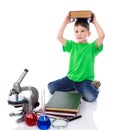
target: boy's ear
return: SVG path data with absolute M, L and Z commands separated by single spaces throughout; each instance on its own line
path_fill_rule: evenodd
M 91 32 L 88 32 L 88 38 L 91 34 Z

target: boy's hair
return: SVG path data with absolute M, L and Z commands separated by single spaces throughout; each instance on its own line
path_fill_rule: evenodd
M 89 30 L 89 24 L 87 20 L 87 19 L 82 18 L 78 18 L 74 24 L 74 26 L 76 26 L 80 25 L 86 28 L 87 28 L 88 32 Z

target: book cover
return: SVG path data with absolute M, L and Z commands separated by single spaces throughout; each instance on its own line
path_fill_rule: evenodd
M 64 92 L 56 91 L 52 96 L 45 106 L 45 110 L 54 110 L 61 111 L 78 112 L 79 110 L 80 102 L 82 95 L 80 93 L 72 92 Z
M 88 10 L 83 10 L 85 11 L 70 11 L 70 18 L 90 18 L 92 16 L 92 12 Z

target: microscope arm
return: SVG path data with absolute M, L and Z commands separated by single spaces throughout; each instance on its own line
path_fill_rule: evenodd
M 23 86 L 25 87 L 21 87 L 21 91 L 28 91 L 26 90 L 31 91 L 32 91 L 31 98 L 32 104 L 33 109 L 34 108 L 40 104 L 38 103 L 39 95 L 38 91 L 35 87 L 29 86 Z

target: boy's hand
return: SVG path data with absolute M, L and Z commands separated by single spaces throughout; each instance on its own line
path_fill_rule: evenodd
M 92 13 L 93 16 L 93 20 L 91 21 L 93 24 L 96 23 L 97 20 L 95 15 L 96 14 Z
M 74 21 L 70 19 L 70 11 L 65 18 L 64 21 L 64 22 L 68 24 L 69 23 L 75 22 Z

